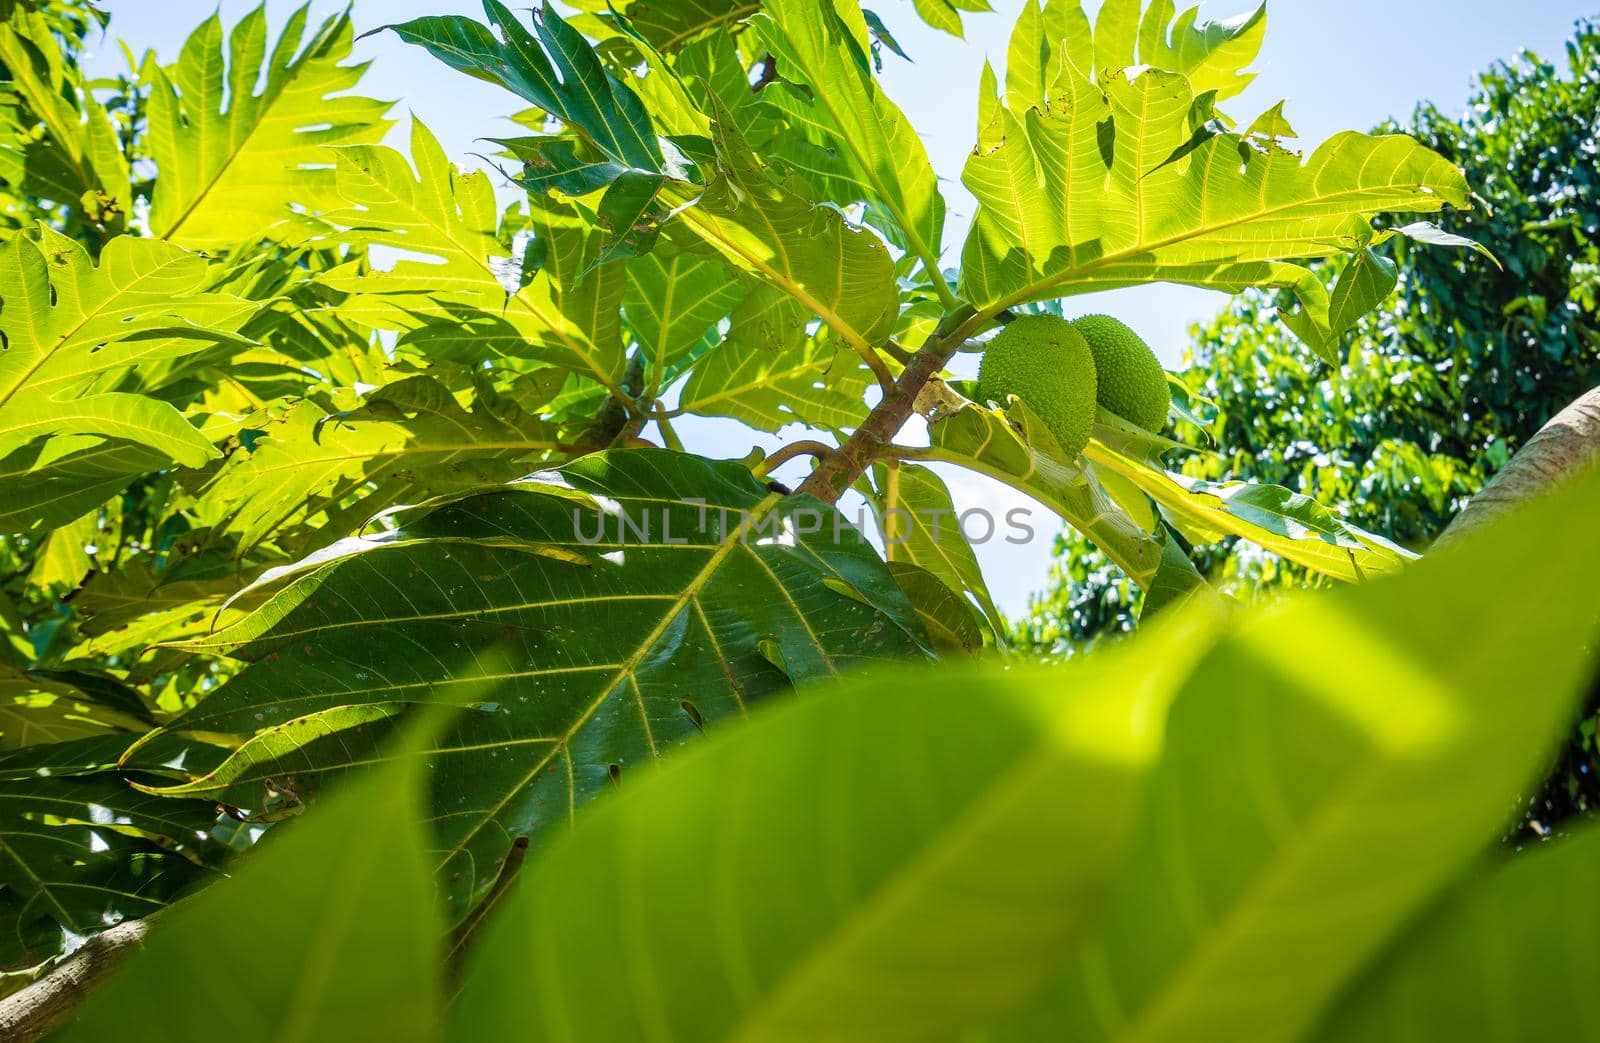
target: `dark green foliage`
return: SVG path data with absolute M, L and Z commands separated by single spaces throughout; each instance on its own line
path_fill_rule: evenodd
M 1004 406 L 1008 396 L 1015 395 L 1043 419 L 1068 455 L 1080 453 L 1087 445 L 1094 420 L 1097 383 L 1095 360 L 1083 336 L 1064 320 L 1054 315 L 1042 314 L 1017 318 L 990 342 L 980 365 L 979 400 Z
M 1340 373 L 1309 369 L 1295 340 L 1270 319 L 1273 302 L 1260 293 L 1243 295 L 1207 327 L 1198 330 L 1185 383 L 1216 406 L 1214 434 L 1228 456 L 1190 458 L 1182 470 L 1203 478 L 1233 477 L 1287 485 L 1341 510 L 1351 521 L 1423 550 L 1463 504 L 1549 418 L 1600 380 L 1600 178 L 1593 161 L 1600 147 L 1600 24 L 1580 23 L 1562 65 L 1527 55 L 1481 74 L 1463 119 L 1456 121 L 1431 103 L 1419 106 L 1404 129 L 1462 166 L 1486 203 L 1473 212 L 1445 214 L 1441 227 L 1484 243 L 1505 266 L 1502 271 L 1473 252 L 1417 248 L 1401 237 L 1393 240 L 1401 272 L 1398 293 L 1357 327 L 1353 348 Z M 1132 627 L 1141 595 L 1086 540 L 1069 531 L 1061 540 L 1051 588 L 1016 630 L 1025 641 L 1057 651 Z M 1236 541 L 1197 554 L 1200 568 L 1236 595 L 1267 585 L 1313 583 L 1304 570 Z M 1592 716 L 1565 754 L 1566 762 L 1533 817 L 1548 822 L 1600 800 Z
M 1072 322 L 1073 328 L 1083 335 L 1093 353 L 1097 377 L 1097 403 L 1107 410 L 1152 432 L 1159 432 L 1165 425 L 1170 402 L 1167 379 L 1159 361 L 1149 346 L 1135 331 L 1114 317 L 1096 314 L 1081 317 Z

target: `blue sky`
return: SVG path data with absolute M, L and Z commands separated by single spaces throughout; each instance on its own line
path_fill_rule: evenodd
M 1471 74 L 1524 48 L 1557 58 L 1576 18 L 1600 13 L 1598 0 L 1280 0 L 1269 5 L 1269 24 L 1258 79 L 1228 110 L 1246 118 L 1288 97 L 1288 114 L 1307 147 L 1342 129 L 1365 129 L 1390 116 L 1404 116 L 1420 99 L 1431 99 L 1453 113 L 1463 107 Z M 956 256 L 971 213 L 971 200 L 959 183 L 961 167 L 975 136 L 977 81 L 985 57 L 1003 70 L 1006 40 L 1021 0 L 995 0 L 996 13 L 968 16 L 966 41 L 931 31 L 915 18 L 909 0 L 877 0 L 873 4 L 913 60 L 908 63 L 888 54 L 882 83 L 922 135 L 950 202 L 946 263 Z M 400 102 L 396 114 L 412 113 L 429 125 L 463 166 L 482 166 L 470 153 L 485 150 L 478 139 L 507 133 L 504 116 L 522 104 L 502 90 L 449 71 L 421 51 L 384 34 L 358 42 L 357 55 L 374 63 L 361 91 Z M 1146 287 L 1073 300 L 1071 311 L 1108 311 L 1137 326 L 1170 367 L 1180 360 L 1190 324 L 1214 313 L 1224 300 L 1215 293 L 1176 287 Z M 219 7 L 216 0 L 101 0 L 113 16 L 112 31 L 140 53 L 152 47 L 164 61 L 174 60 L 188 31 Z M 1035 505 L 1039 538 L 1024 546 L 988 544 L 978 549 L 997 602 L 1008 612 L 1017 612 L 1044 582 L 1056 522 Z M 482 14 L 477 0 L 356 0 L 358 30 L 428 14 Z M 752 438 L 738 425 L 705 420 L 682 429 L 688 448 L 714 456 L 741 456 L 751 441 L 772 448 L 788 438 Z M 1029 502 L 977 475 L 946 471 L 959 508 L 982 507 L 1000 514 Z M 91 70 L 112 73 L 124 62 L 109 41 L 95 48 Z M 1247 9 L 1253 0 L 1211 0 L 1201 5 L 1203 16 L 1226 17 Z M 229 23 L 256 5 L 254 0 L 221 0 L 220 9 Z M 281 23 L 298 3 L 268 0 L 272 23 Z M 338 0 L 314 0 L 313 14 L 332 13 L 344 5 Z M 403 148 L 408 131 L 403 119 L 391 142 Z

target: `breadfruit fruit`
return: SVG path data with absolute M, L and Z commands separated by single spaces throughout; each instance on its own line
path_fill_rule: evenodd
M 1076 456 L 1087 446 L 1095 417 L 1096 373 L 1093 356 L 1083 336 L 1063 319 L 1052 315 L 1029 315 L 1012 320 L 988 345 L 980 363 L 978 391 L 981 400 L 1004 405 L 1013 394 L 1044 422 L 1066 453 Z
M 1165 426 L 1171 401 L 1167 377 L 1157 357 L 1145 341 L 1127 325 L 1110 316 L 1096 314 L 1075 319 L 1071 324 L 1086 340 L 1092 353 L 1097 374 L 1097 401 L 1104 408 L 1150 432 L 1160 432 Z

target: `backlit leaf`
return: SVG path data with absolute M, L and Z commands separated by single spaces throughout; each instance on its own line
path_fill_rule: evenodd
M 829 429 L 853 428 L 865 416 L 863 397 L 872 375 L 860 366 L 858 358 L 825 336 L 809 336 L 805 330 L 806 314 L 794 300 L 768 285 L 750 293 L 732 315 L 728 336 L 697 363 L 680 395 L 680 409 L 702 415 L 732 417 L 760 430 L 775 431 L 796 422 Z
M 191 248 L 217 250 L 273 234 L 296 219 L 290 204 L 314 213 L 338 204 L 327 146 L 375 142 L 386 133 L 388 104 L 350 94 L 367 66 L 342 64 L 351 52 L 352 28 L 348 13 L 331 16 L 306 40 L 308 2 L 292 15 L 268 56 L 265 3 L 244 16 L 229 35 L 225 59 L 221 15 L 213 15 L 191 35 L 174 67 L 154 68 L 149 107 L 150 152 L 159 169 L 149 223 L 154 235 Z
M 405 331 L 403 341 L 421 352 L 474 364 L 503 355 L 560 363 L 610 386 L 620 379 L 623 361 L 617 312 L 626 283 L 623 266 L 611 263 L 590 271 L 599 241 L 575 210 L 552 201 L 537 208 L 546 259 L 538 274 L 525 285 L 504 286 L 494 264 L 511 259 L 510 251 L 496 238 L 499 212 L 488 176 L 481 172 L 463 175 L 452 166 L 434 135 L 421 122 L 413 122 L 412 151 L 416 173 L 400 154 L 386 147 L 355 146 L 337 151 L 338 189 L 350 206 L 327 215 L 341 241 L 405 251 L 388 269 L 364 273 L 344 270 L 322 277 L 324 284 L 358 296 L 341 310 L 377 326 Z
M 311 402 L 297 403 L 281 417 L 263 422 L 248 446 L 238 448 L 204 491 L 202 505 L 216 503 L 226 511 L 224 529 L 237 533 L 247 547 L 262 541 L 284 524 L 307 521 L 351 496 L 361 496 L 365 519 L 398 502 L 417 502 L 435 495 L 490 485 L 537 471 L 546 456 L 561 447 L 554 431 L 481 384 L 469 411 L 435 379 L 418 375 L 369 393 L 358 410 L 329 414 Z M 323 525 L 323 539 L 346 535 L 335 526 Z
M 1234 291 L 1246 285 L 1294 285 L 1298 281 L 1283 263 L 1349 252 L 1371 240 L 1371 218 L 1385 212 L 1424 212 L 1468 204 L 1465 180 L 1453 165 L 1408 138 L 1339 134 L 1305 160 L 1275 147 L 1260 149 L 1232 134 L 1217 132 L 1174 161 L 1168 160 L 1191 139 L 1190 114 L 1202 87 L 1179 72 L 1147 67 L 1109 73 L 1094 84 L 1074 61 L 1058 59 L 1032 87 L 1009 94 L 1004 105 L 989 107 L 991 120 L 962 177 L 981 204 L 963 251 L 962 295 L 985 309 L 1148 282 L 1167 281 Z M 1132 64 L 1132 42 L 1110 62 L 1100 52 L 1123 38 L 1106 26 L 1140 7 L 1136 1 L 1103 6 L 1094 44 L 1094 70 L 1119 69 Z M 1319 326 L 1327 324 L 1325 299 L 1300 291 L 1301 302 Z M 1019 22 L 1018 35 L 1044 32 L 1038 17 Z M 1026 39 L 1013 41 L 1013 50 L 1030 51 Z M 1027 96 L 1044 84 L 1049 98 Z
M 852 178 L 861 184 L 861 190 L 836 201 L 842 204 L 864 201 L 888 218 L 879 224 L 899 247 L 922 261 L 928 274 L 943 285 L 939 261 L 942 246 L 944 203 L 920 138 L 902 111 L 885 96 L 867 68 L 864 47 L 866 27 L 855 4 L 839 5 L 791 0 L 771 0 L 752 23 L 775 58 L 783 81 L 763 93 L 788 117 L 790 124 L 819 146 L 838 150 L 847 157 Z
M 1038 1003 L 994 1039 L 1036 1040 L 1043 1031 L 1080 1040 L 1301 1039 L 1356 972 L 1377 956 L 1387 939 L 1498 841 L 1574 709 L 1600 618 L 1569 606 L 1600 578 L 1600 556 L 1581 552 L 1592 512 L 1600 508 L 1600 482 L 1589 480 L 1535 505 L 1475 540 L 1372 583 L 1340 587 L 1254 615 L 1212 649 L 1173 706 L 1161 765 L 1154 774 L 1138 840 L 1088 943 Z
M 33 441 L 64 434 L 100 435 L 145 445 L 191 467 L 215 456 L 213 446 L 172 405 L 145 395 L 118 389 L 139 367 L 241 340 L 233 332 L 258 306 L 226 295 L 205 292 L 208 270 L 203 259 L 164 243 L 123 236 L 109 242 L 96 265 L 81 245 L 42 227 L 36 235 L 16 234 L 0 248 L 0 344 L 0 460 Z M 49 476 L 53 459 L 40 466 L 36 458 L 21 484 Z M 66 480 L 76 485 L 82 473 L 75 465 Z

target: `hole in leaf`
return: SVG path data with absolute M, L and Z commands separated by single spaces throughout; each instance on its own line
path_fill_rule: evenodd
M 621 769 L 619 764 L 615 763 L 608 764 L 608 774 L 611 781 L 615 784 L 620 784 Z
M 689 700 L 684 700 L 679 704 L 698 731 L 704 731 L 704 721 L 701 713 L 695 705 Z

